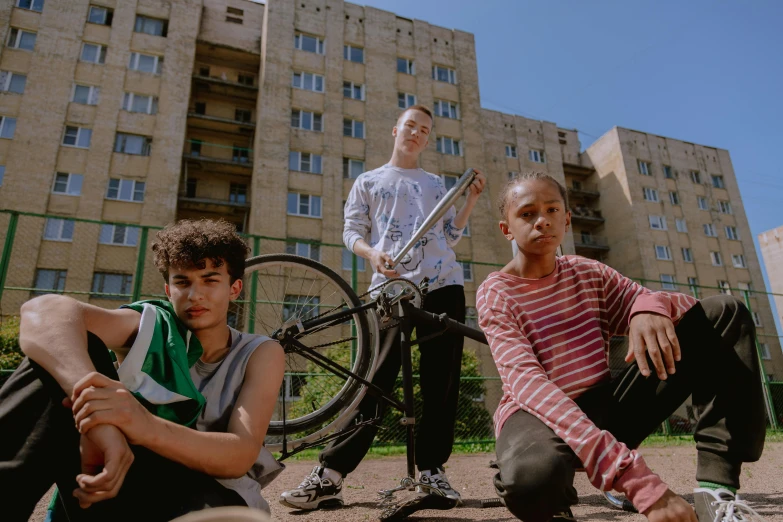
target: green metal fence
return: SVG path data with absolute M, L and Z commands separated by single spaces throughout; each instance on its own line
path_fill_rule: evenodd
M 163 280 L 153 263 L 150 245 L 159 227 L 142 226 L 128 222 L 137 219 L 95 220 L 0 210 L 0 328 L 0 340 L 7 329 L 13 330 L 13 321 L 24 301 L 43 293 L 60 293 L 100 306 L 115 308 L 122 304 L 143 299 L 163 296 Z M 758 354 L 764 379 L 760 384 L 764 391 L 770 428 L 779 429 L 783 424 L 783 358 L 781 354 L 781 339 L 775 334 L 774 320 L 767 305 L 769 294 L 748 288 L 713 287 L 657 281 L 638 280 L 653 290 L 678 290 L 701 298 L 720 293 L 731 293 L 742 298 L 759 319 Z M 469 340 L 460 387 L 461 394 L 456 433 L 457 442 L 491 442 L 493 438 L 491 416 L 502 395 L 502 388 L 487 347 Z M 246 235 L 253 255 L 289 252 L 317 259 L 340 274 L 358 294 L 365 292 L 371 277 L 369 265 L 337 243 L 328 243 L 306 238 Z M 254 278 L 246 286 L 240 299 L 229 309 L 229 320 L 233 326 L 246 331 L 263 333 L 253 318 L 262 304 Z M 660 429 L 665 434 L 682 434 L 692 432 L 698 414 L 687 402 Z M 475 288 L 488 273 L 501 265 L 462 260 L 469 283 L 466 287 L 469 303 Z M 404 431 L 397 421 L 399 414 L 389 411 L 377 440 L 378 445 L 404 442 Z M 9 343 L 0 345 L 0 381 L 18 363 L 19 355 Z M 619 372 L 625 364 L 622 360 L 626 352 L 626 338 L 612 340 L 609 358 L 613 373 Z M 468 324 L 477 325 L 475 307 L 466 309 Z M 131 204 L 127 210 L 129 214 L 136 211 Z

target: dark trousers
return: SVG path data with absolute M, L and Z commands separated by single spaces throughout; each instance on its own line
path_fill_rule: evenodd
M 418 468 L 424 470 L 442 467 L 452 452 L 464 338 L 458 334 L 447 332 L 419 345 L 420 353 L 420 384 L 423 406 L 415 446 L 415 456 Z M 376 426 L 367 425 L 334 440 L 318 457 L 322 464 L 345 475 L 355 470 L 368 451 L 378 430 Z M 380 361 L 372 382 L 388 394 L 392 391 L 401 368 L 400 330 L 396 327 L 382 332 L 381 346 L 391 346 L 380 354 Z M 452 319 L 465 323 L 465 299 L 463 286 L 453 285 L 431 291 L 424 297 L 423 310 L 439 314 L 445 313 Z M 367 394 L 353 414 L 350 422 L 372 419 L 385 411 L 386 403 Z M 420 339 L 437 331 L 438 326 L 415 323 L 416 337 Z
M 592 389 L 574 400 L 599 429 L 608 431 L 630 448 L 635 448 L 652 433 L 691 395 L 693 404 L 701 409 L 694 435 L 698 458 L 696 479 L 739 488 L 741 463 L 757 461 L 762 453 L 766 427 L 764 402 L 755 342 L 755 327 L 750 313 L 740 301 L 728 295 L 706 298 L 685 314 L 675 330 L 681 347 L 681 360 L 675 364 L 676 372 L 664 381 L 659 380 L 651 363 L 651 376 L 644 378 L 635 362 L 609 384 Z M 496 491 L 512 514 L 526 522 L 546 521 L 578 502 L 577 492 L 573 486 L 574 473 L 582 464 L 568 445 L 540 420 L 521 409 L 506 421 L 496 442 L 498 473 L 493 477 Z
M 81 509 L 71 492 L 78 487 L 75 478 L 81 471 L 79 448 L 80 435 L 75 428 L 72 412 L 60 404 L 65 394 L 55 380 L 38 365 L 26 358 L 0 390 L 0 494 L 2 498 L 2 520 L 7 521 L 27 521 L 36 504 L 55 482 L 60 492 L 61 506 L 71 521 L 142 520 L 146 522 L 167 520 L 194 510 L 223 505 L 247 505 L 236 492 L 226 489 L 213 478 L 176 463 L 139 446 L 131 446 L 135 458 L 117 497 L 97 503 L 86 509 Z M 89 334 L 89 353 L 96 370 L 117 381 L 117 374 L 105 346 L 98 337 Z

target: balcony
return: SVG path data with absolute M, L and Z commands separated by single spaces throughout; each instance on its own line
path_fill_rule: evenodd
M 603 224 L 605 220 L 603 218 L 600 210 L 590 208 L 580 205 L 576 205 L 571 209 L 572 221 L 581 225 L 596 226 Z
M 214 170 L 214 165 L 222 165 L 226 167 L 227 172 L 245 175 L 249 175 L 252 170 L 253 149 L 223 144 L 205 142 L 200 140 L 190 139 L 186 141 L 186 150 L 183 157 L 191 163 L 193 163 L 205 170 L 209 169 Z
M 256 123 L 251 121 L 245 121 L 208 115 L 191 111 L 187 113 L 188 119 L 188 127 L 193 128 L 217 132 L 238 134 L 248 136 L 252 135 L 256 127 Z
M 595 236 L 591 234 L 586 234 L 574 234 L 574 245 L 578 254 L 580 250 L 602 251 L 606 251 L 610 250 L 607 239 L 601 236 Z
M 233 99 L 256 100 L 259 89 L 257 85 L 249 85 L 225 79 L 194 74 L 193 76 L 194 88 L 194 92 L 208 92 L 212 94 L 225 96 Z
M 571 175 L 572 176 L 582 178 L 586 178 L 590 176 L 595 173 L 595 169 L 591 167 L 587 167 L 570 163 L 565 163 L 564 161 L 563 165 L 564 173 L 567 176 Z
M 185 193 L 181 193 L 178 197 L 178 210 L 184 210 L 193 212 L 208 213 L 215 213 L 223 215 L 244 215 L 250 207 L 250 200 L 246 197 L 232 197 L 228 199 L 218 199 L 198 197 L 191 197 Z
M 574 182 L 573 186 L 568 186 L 567 190 L 569 197 L 588 199 L 596 199 L 600 197 L 600 193 L 598 190 L 597 186 L 591 184 L 579 183 Z

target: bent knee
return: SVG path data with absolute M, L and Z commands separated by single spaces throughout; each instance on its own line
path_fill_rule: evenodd
M 499 494 L 505 498 L 507 502 L 519 502 L 529 505 L 552 502 L 554 496 L 560 497 L 572 485 L 575 471 L 573 465 L 565 455 L 554 453 L 543 454 L 539 453 L 528 458 L 520 459 L 511 465 L 501 466 L 495 482 Z

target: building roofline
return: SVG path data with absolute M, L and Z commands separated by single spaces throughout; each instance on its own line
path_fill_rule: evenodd
M 660 135 L 655 133 L 615 125 L 612 129 L 620 129 L 638 133 L 645 134 L 663 139 L 679 141 L 679 142 L 691 145 L 715 149 L 718 150 L 728 151 L 728 149 L 721 147 L 714 146 L 701 143 L 697 143 L 673 137 Z

